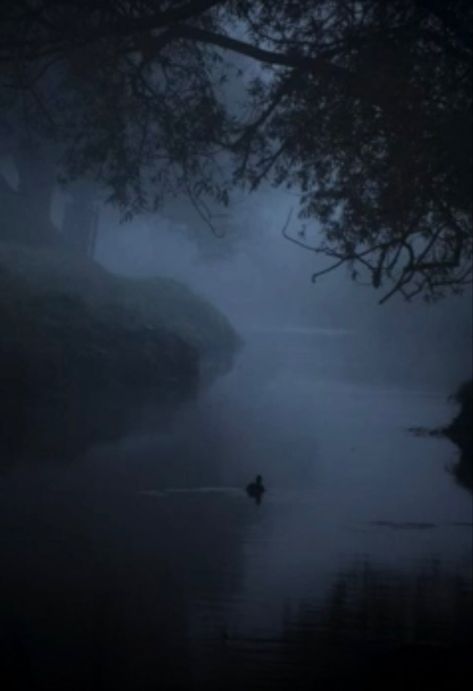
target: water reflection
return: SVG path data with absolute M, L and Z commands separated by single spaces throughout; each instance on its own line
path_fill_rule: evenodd
M 0 660 L 4 674 L 15 680 L 14 689 L 202 689 L 278 689 L 345 688 L 366 689 L 371 681 L 385 688 L 423 675 L 450 676 L 465 667 L 467 645 L 471 642 L 471 559 L 466 549 L 472 526 L 396 526 L 366 523 L 356 534 L 349 525 L 334 525 L 329 515 L 318 513 L 318 524 L 306 524 L 314 505 L 304 493 L 274 496 L 255 513 L 243 490 L 237 488 L 129 493 L 74 493 L 38 487 L 29 495 L 14 496 L 4 485 L 1 500 L 2 547 Z M 307 525 L 306 542 L 295 543 L 290 532 L 283 535 L 277 521 L 287 524 L 290 517 Z M 438 554 L 442 529 L 455 538 L 457 548 L 448 560 Z M 385 554 L 375 547 L 381 539 Z M 395 538 L 398 550 L 389 548 Z
M 251 517 L 243 502 L 229 495 L 188 494 L 170 493 L 163 499 L 153 495 L 118 493 L 75 493 L 58 491 L 36 486 L 36 494 L 18 496 L 2 492 L 0 514 L 2 526 L 0 660 L 3 678 L 15 680 L 8 688 L 23 689 L 121 689 L 192 688 L 191 645 L 189 634 L 191 602 L 207 601 L 212 614 L 212 603 L 229 601 L 241 582 L 243 532 Z
M 217 675 L 205 677 L 205 686 L 225 688 L 276 689 L 350 688 L 358 689 L 385 688 L 389 689 L 408 688 L 426 688 L 426 684 L 448 682 L 448 688 L 461 688 L 455 682 L 466 684 L 471 675 L 470 665 L 471 625 L 471 589 L 469 581 L 443 568 L 437 561 L 422 561 L 411 574 L 383 568 L 367 560 L 349 566 L 335 576 L 324 597 L 319 600 L 305 600 L 293 610 L 288 602 L 282 610 L 282 626 L 278 636 L 251 636 L 235 635 L 226 637 L 222 655 L 225 660 L 224 670 L 220 665 Z
M 288 648 L 297 659 L 297 666 L 308 670 L 313 679 L 359 680 L 359 689 L 373 684 L 373 688 L 408 688 L 417 682 L 424 688 L 427 681 L 440 680 L 439 676 L 453 683 L 459 669 L 468 671 L 469 647 L 472 641 L 471 626 L 471 586 L 466 575 L 450 570 L 434 559 L 427 559 L 412 567 L 407 573 L 397 569 L 387 569 L 368 560 L 350 566 L 335 577 L 321 606 L 306 605 L 294 619 L 286 622 L 284 635 Z
M 47 388 L 33 392 L 26 391 L 13 397 L 6 397 L 0 401 L 0 471 L 13 469 L 25 463 L 44 464 L 52 461 L 61 462 L 76 462 L 94 445 L 122 439 L 141 426 L 147 409 L 152 405 L 158 417 L 165 418 L 182 403 L 176 395 L 158 403 L 149 392 L 135 394 L 118 389 L 114 390 L 89 387 L 79 390 L 58 394 L 53 393 Z M 195 393 L 190 391 L 185 393 L 189 397 Z
M 463 669 L 471 636 L 471 498 L 444 471 L 455 457 L 455 449 L 444 438 L 415 438 L 406 431 L 411 425 L 437 426 L 449 412 L 442 398 L 427 392 L 402 391 L 323 379 L 312 354 L 299 348 L 298 357 L 287 357 L 280 367 L 256 347 L 248 347 L 237 369 L 171 422 L 166 431 L 98 447 L 79 463 L 24 470 L 0 476 L 0 674 L 11 679 L 8 689 L 63 690 L 272 689 L 398 688 L 415 680 L 422 689 L 432 680 L 448 679 L 453 690 Z M 259 469 L 270 488 L 257 510 L 245 491 L 245 482 Z M 271 376 L 260 364 L 272 365 Z

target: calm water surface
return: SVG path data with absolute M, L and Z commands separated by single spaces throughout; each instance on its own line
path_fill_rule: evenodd
M 149 412 L 142 432 L 121 442 L 91 449 L 86 457 L 72 465 L 14 471 L 0 478 L 0 597 L 2 674 L 10 679 L 8 689 L 264 689 L 391 688 L 432 677 L 460 689 L 471 633 L 472 495 L 455 483 L 450 471 L 458 451 L 445 439 L 412 436 L 408 427 L 442 425 L 453 415 L 444 393 L 376 381 L 367 382 L 350 366 L 351 377 L 339 369 L 343 337 L 335 334 L 287 335 L 252 334 L 233 372 L 159 428 Z M 241 488 L 259 472 L 268 488 L 260 507 L 250 500 Z

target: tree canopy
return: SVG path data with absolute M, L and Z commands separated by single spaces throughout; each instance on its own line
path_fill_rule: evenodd
M 327 267 L 313 277 L 346 263 L 355 280 L 366 281 L 383 291 L 381 301 L 396 293 L 432 299 L 470 283 L 472 274 L 472 40 L 473 12 L 468 2 L 431 0 L 281 0 L 276 3 L 262 0 L 93 0 L 5 0 L 0 11 L 0 135 L 4 140 L 19 134 L 51 141 L 56 148 L 64 177 L 93 177 L 110 190 L 110 198 L 130 214 L 158 206 L 167 195 L 187 194 L 200 214 L 212 221 L 207 211 L 209 198 L 226 205 L 235 184 L 254 189 L 266 182 L 291 188 L 298 194 L 300 223 L 284 223 L 283 233 L 291 240 L 328 259 Z M 321 232 L 312 233 L 310 220 L 320 223 Z

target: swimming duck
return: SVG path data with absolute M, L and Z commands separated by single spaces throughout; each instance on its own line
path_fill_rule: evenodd
M 259 503 L 261 500 L 262 496 L 265 491 L 265 488 L 262 482 L 262 475 L 257 475 L 255 481 L 248 484 L 246 490 L 248 495 L 253 498 Z

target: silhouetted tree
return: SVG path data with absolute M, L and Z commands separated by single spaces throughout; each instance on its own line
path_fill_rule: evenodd
M 274 3 L 252 0 L 113 1 L 19 0 L 2 4 L 0 39 L 3 101 L 29 121 L 31 127 L 41 127 L 63 147 L 63 170 L 70 176 L 91 175 L 107 184 L 112 198 L 127 214 L 159 205 L 167 195 L 186 193 L 203 215 L 209 197 L 226 205 L 232 185 L 242 184 L 254 189 L 264 181 L 300 189 L 300 216 L 320 221 L 323 233 L 313 244 L 310 229 L 283 230 L 291 240 L 332 260 L 322 273 L 344 264 L 350 265 L 353 278 L 384 288 L 383 300 L 400 291 L 407 299 L 418 293 L 432 299 L 472 281 L 471 121 L 471 46 L 473 11 L 465 1 L 397 0 L 388 3 L 375 0 L 284 0 Z

